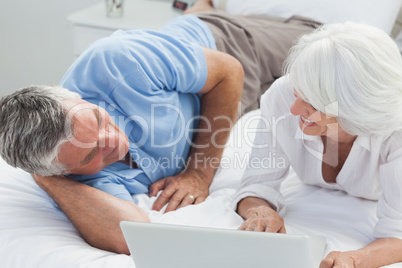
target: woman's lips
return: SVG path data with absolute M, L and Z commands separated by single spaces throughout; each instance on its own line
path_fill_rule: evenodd
M 304 126 L 308 127 L 315 126 L 316 124 L 316 123 L 301 116 L 300 117 L 300 118 Z

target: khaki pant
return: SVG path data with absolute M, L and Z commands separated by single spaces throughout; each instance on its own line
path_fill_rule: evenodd
M 215 39 L 217 50 L 230 54 L 239 60 L 243 66 L 245 73 L 243 92 L 241 105 L 240 109 L 241 115 L 249 111 L 259 108 L 260 97 L 270 86 L 274 81 L 282 75 L 282 71 L 283 63 L 287 56 L 289 50 L 297 41 L 300 36 L 311 31 L 321 24 L 305 17 L 295 16 L 287 19 L 263 15 L 247 16 L 243 17 L 229 14 L 225 12 L 216 10 L 211 12 L 199 13 L 195 14 L 208 25 Z

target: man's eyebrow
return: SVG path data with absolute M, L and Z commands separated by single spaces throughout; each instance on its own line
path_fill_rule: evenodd
M 98 147 L 98 145 L 96 145 L 91 151 L 84 159 L 84 160 L 79 164 L 84 165 L 88 163 L 95 157 Z M 98 128 L 100 128 L 102 120 L 102 117 L 98 109 L 94 109 L 91 111 L 93 111 L 97 119 L 98 124 Z
M 91 151 L 84 159 L 80 164 L 83 165 L 87 164 L 93 159 L 96 154 L 98 147 L 97 145 L 96 147 L 94 147 Z
M 98 128 L 100 128 L 102 120 L 102 116 L 99 110 L 100 109 L 95 109 L 91 110 L 93 111 L 97 119 L 98 124 Z

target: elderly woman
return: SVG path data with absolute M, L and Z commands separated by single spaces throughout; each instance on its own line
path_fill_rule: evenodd
M 331 252 L 321 263 L 320 268 L 335 267 L 378 267 L 402 261 L 402 84 L 402 61 L 397 46 L 387 34 L 371 26 L 351 22 L 343 24 L 325 25 L 310 34 L 304 35 L 293 48 L 285 64 L 285 76 L 277 80 L 261 99 L 261 116 L 259 132 L 256 136 L 250 159 L 263 159 L 273 155 L 283 161 L 276 161 L 277 165 L 269 168 L 259 168 L 254 165 L 244 173 L 242 185 L 234 200 L 233 206 L 245 220 L 240 230 L 249 230 L 285 233 L 285 224 L 280 214 L 284 207 L 283 201 L 279 189 L 281 182 L 286 178 L 290 165 L 304 183 L 334 189 L 342 190 L 353 196 L 374 200 L 378 200 L 378 221 L 373 231 L 374 235 L 377 239 L 363 248 L 345 252 Z

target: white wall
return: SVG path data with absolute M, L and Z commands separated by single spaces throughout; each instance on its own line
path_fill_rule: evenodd
M 33 84 L 57 84 L 74 59 L 72 37 L 72 26 L 66 19 L 68 15 L 78 10 L 104 0 L 10 0 L 0 0 L 1 5 L 0 24 L 0 96 L 10 93 L 20 88 Z
M 105 0 L 0 0 L 1 5 L 0 12 L 0 97 L 23 87 L 33 84 L 57 84 L 74 59 L 72 37 L 72 25 L 66 19 L 68 15 L 78 10 L 99 2 Z M 402 9 L 400 13 L 400 18 L 402 18 Z

